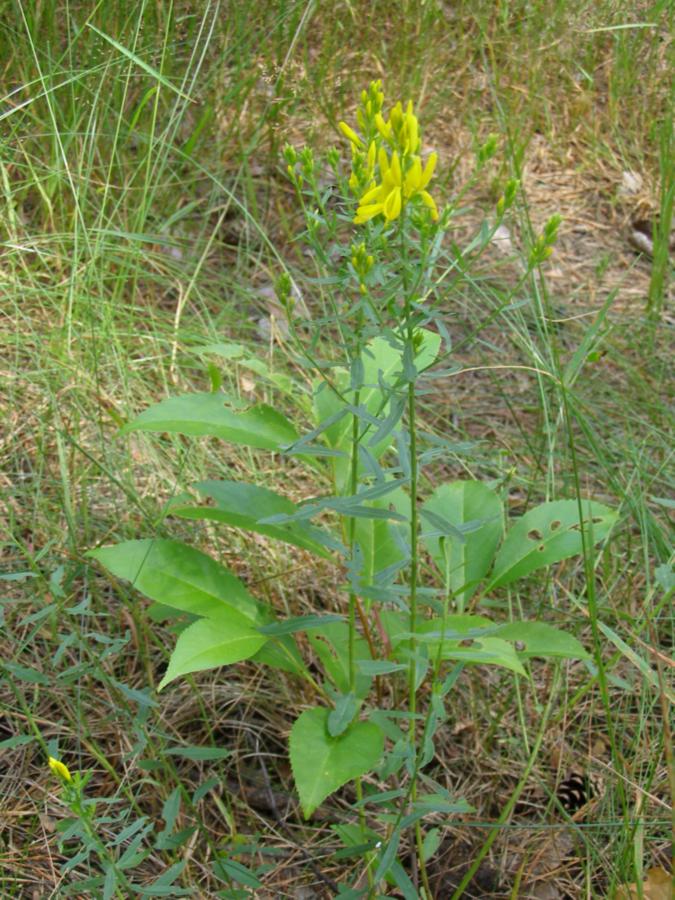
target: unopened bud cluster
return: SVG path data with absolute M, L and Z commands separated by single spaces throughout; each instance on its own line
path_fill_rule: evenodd
M 559 227 L 562 221 L 562 217 L 558 214 L 554 214 L 547 222 L 542 233 L 537 239 L 531 252 L 529 261 L 530 267 L 534 267 L 545 261 L 553 253 L 553 246 L 557 239 Z
M 367 288 L 366 279 L 374 264 L 374 257 L 368 253 L 364 241 L 359 244 L 353 244 L 351 248 L 351 262 L 353 270 L 359 282 L 359 289 L 362 294 L 367 293 Z
M 515 201 L 519 187 L 519 183 L 518 179 L 513 178 L 508 180 L 505 186 L 503 194 L 497 203 L 496 208 L 497 215 L 501 218 L 508 209 L 512 206 Z

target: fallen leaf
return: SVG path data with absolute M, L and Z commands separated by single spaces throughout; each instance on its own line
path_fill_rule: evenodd
M 674 886 L 673 875 L 661 867 L 655 867 L 648 870 L 642 886 L 642 895 L 645 900 L 674 900 Z M 639 896 L 636 884 L 621 886 L 615 894 L 615 900 L 636 900 Z

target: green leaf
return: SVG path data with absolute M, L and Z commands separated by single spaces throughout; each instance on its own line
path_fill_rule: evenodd
M 466 605 L 491 566 L 503 531 L 503 514 L 501 501 L 495 493 L 481 482 L 468 480 L 453 482 L 439 486 L 422 506 L 422 515 L 425 510 L 437 514 L 459 529 L 471 522 L 484 522 L 477 529 L 463 532 L 464 543 L 431 533 L 422 535 L 422 539 L 433 560 L 456 597 L 461 608 Z
M 306 667 L 295 643 L 291 636 L 285 635 L 274 640 L 270 640 L 252 657 L 252 661 L 294 674 L 301 675 L 306 672 Z
M 15 747 L 22 746 L 35 741 L 36 739 L 35 735 L 19 734 L 1 741 L 0 742 L 0 751 L 12 749 Z
M 267 636 L 278 636 L 292 634 L 301 631 L 308 631 L 314 629 L 323 629 L 326 625 L 344 621 L 342 616 L 335 614 L 320 615 L 316 614 L 294 617 L 288 619 L 270 623 L 260 626 L 259 632 Z
M 283 415 L 273 408 L 264 404 L 253 407 L 243 412 L 234 412 L 225 405 L 225 396 L 219 393 L 203 392 L 172 397 L 148 408 L 122 429 L 125 433 L 134 431 L 175 433 L 196 436 L 214 436 L 235 444 L 261 449 L 276 450 L 282 445 L 289 444 L 296 440 L 298 436 L 294 427 Z
M 260 524 L 259 521 L 278 514 L 292 515 L 299 509 L 294 503 L 268 489 L 249 484 L 224 480 L 199 482 L 195 486 L 199 493 L 214 501 L 215 506 L 204 507 L 184 506 L 172 506 L 171 513 L 184 518 L 213 520 L 254 532 L 297 546 L 324 558 L 331 558 L 330 546 L 335 549 L 340 545 L 326 532 L 303 521 L 296 521 L 285 524 Z
M 444 641 L 441 655 L 443 659 L 458 660 L 464 663 L 475 664 L 487 664 L 501 666 L 522 675 L 526 674 L 524 669 L 513 646 L 505 640 L 492 637 L 480 637 L 472 640 L 470 645 L 466 646 L 454 641 Z
M 445 635 L 442 645 L 441 659 L 456 660 L 469 664 L 489 664 L 504 667 L 519 674 L 525 674 L 525 670 L 513 646 L 502 638 L 493 636 L 500 627 L 484 616 L 464 615 L 448 615 L 444 620 L 439 618 L 421 621 L 418 626 L 418 640 L 428 647 L 429 657 L 433 660 L 441 645 L 441 634 Z M 396 634 L 396 640 L 410 641 L 410 632 Z
M 385 675 L 400 671 L 404 671 L 408 669 L 408 663 L 399 663 L 387 660 L 376 660 L 368 659 L 366 660 L 358 660 L 356 666 L 358 671 L 371 676 Z
M 229 664 L 250 658 L 265 644 L 267 638 L 260 634 L 251 624 L 242 624 L 239 618 L 233 617 L 229 624 L 221 617 L 217 620 L 203 618 L 189 626 L 180 634 L 170 659 L 168 668 L 158 687 L 158 691 L 181 675 Z
M 428 619 L 418 622 L 417 631 L 417 640 L 430 644 L 439 643 L 442 633 L 445 640 L 487 636 L 488 632 L 492 635 L 497 627 L 488 617 L 468 614 L 452 614 L 442 618 L 436 618 Z M 380 620 L 394 649 L 399 643 L 410 640 L 409 623 L 407 615 L 391 610 L 381 610 Z
M 336 737 L 345 732 L 356 715 L 359 707 L 359 702 L 353 693 L 341 694 L 336 698 L 334 709 L 329 712 L 327 723 L 328 732 L 332 737 Z
M 582 553 L 581 526 L 579 520 L 579 507 L 576 500 L 563 500 L 545 503 L 529 511 L 511 527 L 498 553 L 488 590 L 500 586 L 508 584 L 538 569 L 564 559 Z M 605 539 L 616 521 L 617 513 L 605 506 L 596 502 L 583 502 L 585 537 L 590 542 L 591 533 L 594 544 Z
M 189 614 L 218 619 L 222 613 L 228 623 L 233 621 L 232 612 L 238 613 L 242 624 L 269 621 L 271 615 L 250 595 L 241 581 L 207 555 L 178 541 L 159 539 L 146 539 L 124 542 L 90 551 L 87 555 L 97 560 L 114 575 L 127 581 L 152 600 Z
M 534 657 L 588 659 L 589 655 L 580 642 L 570 634 L 546 623 L 521 621 L 511 623 L 498 627 L 495 633 L 501 639 L 516 642 L 519 658 L 529 658 Z
M 368 342 L 362 354 L 363 370 L 363 386 L 359 392 L 359 405 L 372 415 L 385 419 L 389 412 L 389 397 L 379 384 L 393 387 L 402 371 L 402 348 L 394 346 L 384 337 L 376 337 Z M 316 421 L 320 423 L 339 413 L 344 403 L 331 389 L 325 387 L 315 392 L 314 403 Z M 323 437 L 329 447 L 339 450 L 346 450 L 350 445 L 352 422 L 348 414 L 336 421 L 325 430 Z M 440 335 L 426 329 L 420 329 L 422 340 L 415 358 L 415 365 L 418 371 L 431 364 L 437 355 L 441 340 Z M 333 371 L 333 377 L 336 388 L 351 401 L 354 392 L 350 390 L 350 373 L 345 369 L 338 368 Z M 344 490 L 349 469 L 349 458 L 334 459 L 335 482 L 339 490 Z M 375 459 L 379 458 L 391 443 L 390 437 L 386 437 L 375 446 L 368 448 Z M 376 431 L 372 429 L 365 437 L 365 443 Z
M 164 751 L 166 755 L 179 756 L 190 760 L 201 761 L 208 761 L 224 759 L 230 756 L 232 752 L 225 748 L 221 748 L 210 746 L 175 746 L 168 748 Z
M 440 846 L 441 838 L 441 832 L 440 828 L 436 827 L 430 829 L 426 834 L 423 841 L 422 850 L 422 857 L 424 862 L 428 862 L 434 855 Z
M 31 667 L 23 666 L 15 663 L 7 662 L 3 664 L 6 671 L 10 673 L 15 679 L 31 683 L 49 686 L 54 682 L 45 674 Z
M 354 531 L 355 539 L 363 553 L 363 566 L 359 576 L 363 585 L 373 585 L 377 574 L 404 561 L 404 542 L 396 540 L 396 531 L 402 537 L 407 536 L 405 525 L 384 519 L 370 519 L 360 518 L 355 521 Z M 407 494 L 400 488 L 383 498 L 372 501 L 372 505 L 381 509 L 388 509 L 392 504 L 396 512 L 405 516 L 409 515 L 410 500 Z M 390 583 L 395 575 L 394 571 L 386 583 Z
M 309 818 L 325 798 L 349 781 L 375 768 L 380 761 L 384 745 L 384 736 L 378 726 L 371 722 L 356 722 L 344 733 L 336 737 L 331 737 L 327 727 L 329 709 L 314 707 L 303 712 L 292 727 L 289 740 L 291 766 L 302 809 L 305 819 Z

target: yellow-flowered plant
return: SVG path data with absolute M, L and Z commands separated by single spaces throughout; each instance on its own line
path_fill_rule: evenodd
M 351 189 L 360 200 L 354 222 L 362 224 L 381 214 L 390 222 L 398 218 L 408 204 L 418 198 L 429 209 L 433 220 L 439 219 L 435 200 L 426 189 L 433 175 L 437 160 L 437 153 L 431 153 L 423 167 L 420 154 L 421 142 L 418 120 L 414 113 L 412 101 L 408 102 L 405 111 L 400 101 L 394 106 L 386 121 L 381 112 L 383 97 L 380 82 L 372 82 L 368 92 L 363 91 L 357 119 L 364 133 L 363 138 L 345 122 L 339 122 L 340 130 L 350 142 L 352 153 L 352 170 L 349 183 Z
M 59 778 L 66 782 L 72 782 L 72 776 L 67 766 L 62 762 L 52 757 L 48 757 L 48 764 L 51 771 Z

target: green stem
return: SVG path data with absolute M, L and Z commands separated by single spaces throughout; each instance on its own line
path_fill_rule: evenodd
M 411 652 L 408 675 L 409 697 L 409 709 L 411 716 L 409 727 L 409 737 L 411 746 L 414 750 L 416 739 L 415 717 L 416 709 L 416 666 L 415 662 L 416 642 L 414 635 L 416 631 L 417 613 L 417 590 L 418 568 L 417 540 L 418 532 L 417 489 L 418 474 L 416 436 L 416 419 L 415 384 L 412 380 L 408 386 L 408 422 L 410 438 L 409 452 L 410 456 L 410 536 L 411 554 L 409 584 L 410 588 L 409 597 L 409 630 L 412 636 L 410 648 Z M 412 327 L 409 327 L 409 340 L 412 347 Z M 415 791 L 413 791 L 413 801 L 415 798 Z
M 348 647 L 349 669 L 349 686 L 350 692 L 354 693 L 355 689 L 356 670 L 355 649 L 356 617 L 356 607 L 357 601 L 356 594 L 352 587 L 349 594 L 349 632 Z M 355 496 L 358 488 L 358 458 L 359 436 L 359 424 L 357 415 L 353 412 L 352 419 L 350 496 Z M 353 564 L 354 556 L 356 521 L 352 515 L 349 520 L 349 546 L 350 558 Z M 354 406 L 358 407 L 360 400 L 360 390 L 356 389 L 354 399 Z M 361 347 L 357 341 L 357 353 Z
M 417 737 L 416 712 L 417 643 L 415 637 L 417 626 L 418 540 L 419 525 L 417 504 L 418 472 L 416 422 L 416 375 L 407 386 L 407 421 L 409 433 L 410 480 L 410 547 L 411 557 L 409 575 L 409 611 L 410 655 L 408 671 L 409 715 L 409 741 L 412 758 L 416 758 Z M 402 267 L 402 280 L 404 292 L 404 324 L 406 331 L 406 347 L 413 362 L 415 353 L 412 294 L 408 279 L 407 246 L 405 236 L 405 216 L 402 210 L 399 227 Z M 419 869 L 427 896 L 432 897 L 422 851 L 423 847 L 422 824 L 417 820 L 415 827 L 416 864 Z M 414 804 L 417 797 L 417 780 L 418 770 L 417 765 L 411 776 L 410 803 Z

